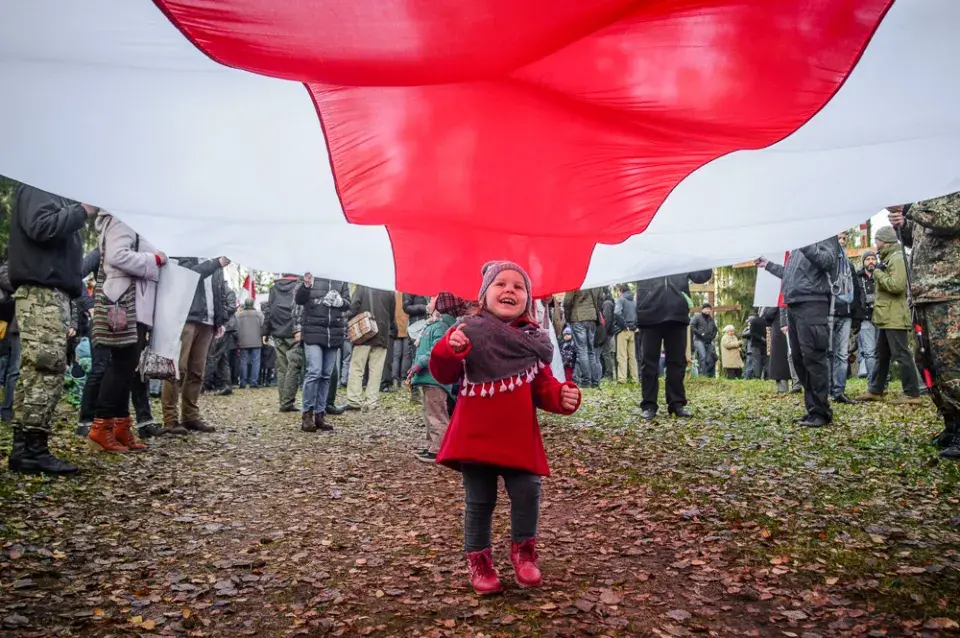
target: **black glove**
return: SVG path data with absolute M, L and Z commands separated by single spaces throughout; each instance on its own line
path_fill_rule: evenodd
M 876 270 L 886 271 L 887 266 L 883 263 L 878 261 L 876 265 Z

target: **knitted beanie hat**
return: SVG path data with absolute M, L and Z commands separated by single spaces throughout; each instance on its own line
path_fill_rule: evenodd
M 526 306 L 524 315 L 533 318 L 533 300 L 531 280 L 525 270 L 516 263 L 508 261 L 489 261 L 482 267 L 481 272 L 483 277 L 481 286 L 478 297 L 478 301 L 482 301 L 489 287 L 500 273 L 507 270 L 512 270 L 519 273 L 522 277 L 526 286 L 527 298 Z
M 896 243 L 898 240 L 896 232 L 891 226 L 884 226 L 877 230 L 875 234 L 875 239 L 887 243 Z

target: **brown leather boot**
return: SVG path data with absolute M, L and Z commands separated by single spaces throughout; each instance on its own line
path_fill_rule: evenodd
M 137 452 L 146 450 L 148 446 L 137 440 L 131 429 L 132 424 L 130 417 L 123 418 L 114 419 L 113 433 L 116 440 L 119 444 L 125 446 L 131 451 Z
M 333 426 L 325 423 L 325 412 L 317 412 L 314 416 L 314 423 L 318 430 L 323 431 L 333 431 Z
M 301 430 L 305 432 L 316 432 L 318 429 L 315 421 L 313 412 L 303 412 L 301 420 Z
M 129 452 L 128 448 L 117 441 L 114 434 L 112 419 L 102 419 L 96 418 L 93 423 L 88 438 L 88 446 L 92 451 L 117 452 Z

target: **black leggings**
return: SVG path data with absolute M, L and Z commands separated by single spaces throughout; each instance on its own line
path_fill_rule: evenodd
M 465 494 L 464 532 L 466 552 L 477 552 L 492 546 L 492 519 L 498 496 L 498 478 L 502 476 L 511 502 L 511 535 L 514 542 L 522 543 L 537 536 L 541 487 L 541 477 L 524 471 L 488 465 L 462 464 L 462 477 Z
M 125 418 L 130 417 L 129 404 L 132 384 L 140 380 L 135 380 L 135 374 L 141 353 L 146 341 L 147 325 L 137 323 L 137 342 L 128 346 L 111 348 L 111 359 L 101 384 L 95 414 L 96 418 L 104 419 Z

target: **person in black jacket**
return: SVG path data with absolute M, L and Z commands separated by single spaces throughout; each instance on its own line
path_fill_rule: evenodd
M 678 418 L 688 418 L 693 416 L 686 407 L 687 403 L 684 384 L 687 337 L 692 302 L 689 295 L 689 282 L 707 283 L 713 275 L 711 269 L 643 280 L 637 283 L 637 324 L 640 329 L 641 345 L 641 355 L 640 371 L 642 396 L 641 417 L 647 420 L 655 418 L 658 410 L 657 399 L 659 388 L 658 374 L 661 348 L 665 356 L 665 389 L 668 412 Z
M 210 260 L 191 257 L 175 258 L 179 265 L 199 273 L 200 277 L 181 337 L 181 347 L 179 364 L 180 380 L 165 380 L 161 397 L 165 434 L 185 435 L 190 431 L 203 432 L 215 432 L 215 427 L 202 420 L 197 400 L 202 390 L 204 373 L 208 351 L 215 335 L 236 311 L 236 307 L 230 303 L 222 271 L 231 261 L 225 257 Z
M 698 372 L 700 376 L 711 378 L 716 376 L 715 368 L 717 360 L 715 342 L 718 332 L 715 320 L 712 316 L 712 305 L 704 302 L 700 312 L 694 316 L 691 322 L 691 330 L 693 338 L 693 346 L 697 356 L 698 364 Z
M 291 273 L 284 273 L 281 277 L 275 280 L 268 297 L 268 309 L 265 313 L 264 331 L 266 336 L 273 338 L 277 357 L 277 382 L 280 412 L 291 412 L 296 411 L 295 403 L 300 384 L 300 379 L 303 363 L 303 352 L 301 342 L 301 334 L 296 330 L 294 321 L 295 293 L 299 285 L 300 279 L 298 275 Z
M 295 302 L 303 308 L 300 318 L 301 326 L 301 340 L 305 348 L 306 373 L 304 377 L 301 413 L 301 430 L 306 432 L 329 431 L 333 429 L 324 419 L 332 376 L 346 332 L 345 314 L 350 309 L 351 299 L 348 283 L 329 279 L 314 279 L 310 273 L 305 273 L 302 285 L 296 291 Z
M 405 379 L 415 357 L 416 347 L 412 338 L 408 336 L 403 339 L 403 346 L 402 353 L 398 352 L 400 348 L 395 346 L 393 358 L 393 380 L 401 380 Z M 407 327 L 419 321 L 425 321 L 427 317 L 427 305 L 429 301 L 429 297 L 402 293 L 402 311 L 408 315 L 408 322 Z M 419 404 L 421 401 L 421 387 L 411 385 L 411 402 Z
M 857 286 L 860 301 L 854 305 L 854 321 L 857 329 L 856 334 L 856 342 L 858 363 L 862 362 L 862 369 L 867 379 L 871 377 L 876 366 L 877 328 L 872 322 L 876 293 L 876 283 L 873 275 L 878 262 L 877 253 L 871 250 L 865 250 L 861 256 L 862 268 L 858 271 L 854 279 Z
M 27 473 L 73 474 L 79 471 L 77 467 L 54 456 L 49 451 L 48 440 L 53 430 L 54 413 L 63 392 L 63 377 L 67 364 L 67 341 L 70 331 L 71 299 L 81 296 L 83 247 L 80 232 L 89 218 L 97 214 L 98 208 L 72 201 L 21 183 L 14 192 L 13 211 L 9 229 L 8 270 L 21 338 L 21 372 L 15 391 L 13 410 L 14 443 L 7 463 L 12 471 Z
M 784 267 L 760 257 L 756 264 L 782 279 L 783 297 L 787 307 L 789 345 L 796 371 L 803 387 L 807 414 L 799 422 L 801 426 L 818 428 L 832 423 L 833 414 L 829 401 L 830 378 L 828 320 L 831 292 L 831 278 L 835 273 L 841 248 L 836 236 L 791 252 Z
M 766 368 L 767 360 L 767 347 L 766 332 L 767 324 L 763 318 L 760 309 L 748 318 L 744 337 L 747 342 L 747 361 L 744 379 L 762 379 Z

